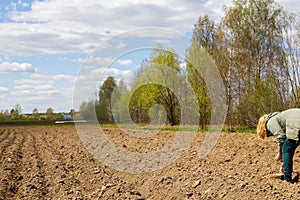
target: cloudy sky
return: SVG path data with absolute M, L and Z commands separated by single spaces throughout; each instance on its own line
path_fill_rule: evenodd
M 133 57 L 122 57 L 116 58 L 108 53 L 104 56 L 94 57 L 92 53 L 95 48 L 102 49 L 111 48 L 104 42 L 116 36 L 132 30 L 150 27 L 167 28 L 189 36 L 198 17 L 206 14 L 218 21 L 223 15 L 223 5 L 230 6 L 231 0 L 187 0 L 183 1 L 177 0 L 112 0 L 108 1 L 100 0 L 15 0 L 11 1 L 1 0 L 0 7 L 0 110 L 12 109 L 16 103 L 21 105 L 24 113 L 31 113 L 35 107 L 41 112 L 45 112 L 48 107 L 53 108 L 55 112 L 68 112 L 73 106 L 73 93 L 76 77 L 80 76 L 80 71 L 83 66 L 88 67 L 90 62 L 108 64 L 114 61 L 114 65 L 110 69 L 110 74 L 116 76 L 132 76 L 130 67 L 137 68 L 147 52 L 137 54 Z M 300 8 L 299 0 L 277 0 L 281 5 L 291 12 L 297 12 Z M 114 49 L 121 49 L 126 43 L 119 42 L 115 44 Z M 101 67 L 92 70 L 102 71 Z

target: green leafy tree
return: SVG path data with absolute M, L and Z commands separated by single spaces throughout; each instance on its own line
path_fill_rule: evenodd
M 54 120 L 55 116 L 54 114 L 54 110 L 51 108 L 47 108 L 45 115 L 46 115 L 46 119 L 49 120 Z
M 209 53 L 213 55 L 215 52 L 216 47 L 216 43 L 215 41 L 218 33 L 217 32 L 217 24 L 206 15 L 205 16 L 201 16 L 199 17 L 197 22 L 194 26 L 192 38 L 192 42 L 195 42 L 198 47 L 198 48 L 202 48 L 206 49 Z
M 129 105 L 130 111 L 130 115 L 132 119 L 135 123 L 150 123 L 149 108 L 150 110 L 151 106 L 159 102 L 159 98 L 160 96 L 159 91 L 161 88 L 161 86 L 156 84 L 150 83 L 148 84 L 139 86 L 132 91 L 130 95 L 130 100 Z
M 227 86 L 229 107 L 231 116 L 231 120 L 239 121 L 238 118 L 245 114 L 245 110 L 251 107 L 250 101 L 245 101 L 251 96 L 259 96 L 259 88 L 265 87 L 268 77 L 276 77 L 276 81 L 268 87 L 273 87 L 272 91 L 277 91 L 277 96 L 271 95 L 276 99 L 268 99 L 277 103 L 278 95 L 282 104 L 275 104 L 279 107 L 272 109 L 279 110 L 283 109 L 287 101 L 288 97 L 287 93 L 289 86 L 288 80 L 289 68 L 287 64 L 286 43 L 284 30 L 289 27 L 289 14 L 285 12 L 283 8 L 273 0 L 233 0 L 233 7 L 225 9 L 226 15 L 219 25 L 219 31 L 216 38 L 217 55 L 214 57 L 219 68 L 225 67 L 220 70 Z M 262 113 L 258 113 L 264 109 L 259 107 L 254 109 L 256 113 L 244 115 L 248 123 L 240 125 L 248 125 L 253 118 Z M 258 92 L 256 95 L 252 92 Z M 262 106 L 260 103 L 256 106 Z
M 34 108 L 32 112 L 32 118 L 36 120 L 40 118 L 39 113 L 37 108 Z
M 69 113 L 71 115 L 71 119 L 73 119 L 74 121 L 75 117 L 75 110 L 73 109 L 71 109 Z
M 116 89 L 117 86 L 115 80 L 112 76 L 111 76 L 105 80 L 103 84 L 100 88 L 99 95 L 99 104 L 96 113 L 97 113 L 97 117 L 100 122 L 109 123 L 110 123 L 114 122 L 112 112 L 112 108 L 111 104 L 112 96 L 114 89 Z
M 156 104 L 162 105 L 166 111 L 167 115 L 167 123 L 174 125 L 179 124 L 180 120 L 180 109 L 178 100 L 174 92 L 180 86 L 178 77 L 180 76 L 180 60 L 176 54 L 175 54 L 173 49 L 167 49 L 160 45 L 158 45 L 151 53 L 148 62 L 143 65 L 139 75 L 135 83 L 132 88 L 130 106 L 130 113 L 132 118 L 137 122 L 149 123 L 150 119 L 149 112 L 151 107 Z
M 207 67 L 207 65 L 205 61 L 206 60 L 205 56 L 208 54 L 204 53 L 205 49 L 200 50 L 200 49 L 196 43 L 195 42 L 188 51 L 188 54 L 187 59 L 189 62 L 187 63 L 188 79 L 192 86 L 196 96 L 198 104 L 199 122 L 200 128 L 205 129 L 209 123 L 210 118 L 211 114 L 211 102 L 207 88 L 205 82 L 200 73 L 198 68 L 203 68 Z M 196 65 L 198 66 L 193 66 Z
M 96 102 L 90 99 L 87 101 L 82 102 L 79 108 L 79 115 L 81 115 L 75 118 L 77 119 L 83 119 L 81 118 L 88 120 L 95 119 L 95 105 L 97 105 Z
M 11 119 L 13 120 L 17 120 L 21 119 L 22 116 L 21 115 L 22 109 L 20 104 L 16 104 L 12 110 L 11 111 Z
M 124 80 L 122 78 L 119 82 L 118 86 L 115 88 L 112 94 L 111 101 L 111 109 L 114 119 L 115 122 L 118 123 L 122 122 L 124 123 L 126 118 L 127 119 L 128 119 L 128 115 L 126 115 L 128 112 L 126 114 L 126 112 L 128 109 L 126 105 L 126 101 L 125 100 L 127 99 L 128 91 Z M 126 122 L 130 122 L 127 120 L 126 120 Z M 125 114 L 126 116 L 125 118 Z
M 121 123 L 130 123 L 131 121 L 131 117 L 129 111 L 129 104 L 131 93 L 128 91 L 127 91 L 123 93 L 117 100 L 113 102 L 114 110 L 113 108 L 114 116 L 116 121 L 114 122 Z
M 291 28 L 290 29 L 286 29 L 285 34 L 287 48 L 286 49 L 288 57 L 287 58 L 289 68 L 287 77 L 289 84 L 290 88 L 285 92 L 287 92 L 287 96 L 290 97 L 288 101 L 288 105 L 291 107 L 300 107 L 300 53 L 299 49 L 300 43 L 300 22 L 298 18 L 298 21 L 294 20 L 294 16 L 292 14 L 291 21 L 294 22 L 290 24 Z
M 154 49 L 150 55 L 149 63 L 150 67 L 150 73 L 155 73 L 152 76 L 154 80 L 152 80 L 153 82 L 161 80 L 165 84 L 158 89 L 159 93 L 158 100 L 158 104 L 162 105 L 166 110 L 168 122 L 172 125 L 180 124 L 180 108 L 178 100 L 174 91 L 177 90 L 180 85 L 179 81 L 179 77 L 181 77 L 180 70 L 180 59 L 175 53 L 174 49 L 167 49 L 162 46 L 158 45 L 158 47 Z
M 211 102 L 206 84 L 203 78 L 203 74 L 200 73 L 200 71 L 204 72 L 206 67 L 209 66 L 209 59 L 211 59 L 206 56 L 216 57 L 217 54 L 216 43 L 215 41 L 217 36 L 217 26 L 214 21 L 207 16 L 202 16 L 204 17 L 199 17 L 197 22 L 194 27 L 191 44 L 190 48 L 187 51 L 187 64 L 188 80 L 192 86 L 194 90 L 198 103 L 199 120 L 199 124 L 202 129 L 206 128 L 209 123 L 210 118 L 211 114 Z
M 9 120 L 10 118 L 10 114 L 8 110 L 1 110 L 0 115 L 0 120 Z
M 274 86 L 274 83 L 277 81 L 273 78 L 268 78 L 255 86 L 255 88 L 250 88 L 246 95 L 241 97 L 238 109 L 239 110 L 237 119 L 238 123 L 244 126 L 249 127 L 255 127 L 257 124 L 257 120 L 261 115 L 261 113 L 271 113 L 278 110 L 281 110 L 282 106 L 282 102 L 278 92 Z

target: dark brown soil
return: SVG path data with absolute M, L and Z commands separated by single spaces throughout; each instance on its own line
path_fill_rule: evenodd
M 66 124 L 60 123 L 54 123 L 57 121 L 44 120 L 40 120 L 38 121 L 0 121 L 0 128 L 6 127 L 10 127 L 15 126 L 13 127 L 26 126 L 58 126 L 69 124 L 74 124 L 74 123 L 66 121 Z
M 235 133 L 223 133 L 213 151 L 205 159 L 200 159 L 198 155 L 205 133 L 198 133 L 191 148 L 182 157 L 172 164 L 162 169 L 147 173 L 133 174 L 117 171 L 106 166 L 92 156 L 82 144 L 74 126 L 62 127 L 57 126 L 52 128 L 14 127 L 0 128 L 0 199 L 123 199 L 238 199 L 300 199 L 300 185 L 298 179 L 300 172 L 300 146 L 297 150 L 294 159 L 294 171 L 293 176 L 295 180 L 294 184 L 286 183 L 278 179 L 269 179 L 264 177 L 270 173 L 279 171 L 280 163 L 273 161 L 277 151 L 277 145 L 273 137 L 262 142 L 255 134 Z M 161 147 L 164 142 L 169 140 L 176 133 L 170 132 L 163 132 L 155 139 L 133 139 L 123 134 L 117 129 L 105 129 L 107 135 L 118 145 L 122 145 L 122 141 L 127 143 L 121 148 L 139 152 L 151 151 Z

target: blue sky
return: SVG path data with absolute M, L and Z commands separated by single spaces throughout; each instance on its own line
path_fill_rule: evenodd
M 113 49 L 105 42 L 127 32 L 133 33 L 133 30 L 150 27 L 167 28 L 189 36 L 199 16 L 206 14 L 218 21 L 223 14 L 223 5 L 231 6 L 231 0 L 189 0 L 185 1 L 175 0 L 171 1 L 163 0 L 146 1 L 142 0 L 125 0 L 121 1 L 115 0 L 108 1 L 100 0 L 49 0 L 45 1 L 37 0 L 16 0 L 10 1 L 0 0 L 0 110 L 12 109 L 16 103 L 21 105 L 24 113 L 31 113 L 34 108 L 38 108 L 39 112 L 45 112 L 50 106 L 56 112 L 68 112 L 73 106 L 73 95 L 74 85 L 82 68 L 87 66 L 91 60 L 105 64 L 113 63 L 111 73 L 116 76 L 118 80 L 127 76 L 132 76 L 132 72 L 139 66 L 142 60 L 148 56 L 149 51 L 142 50 L 115 58 L 115 54 L 111 53 Z M 277 1 L 291 12 L 297 12 L 300 8 L 300 3 L 296 0 L 282 0 Z M 108 50 L 99 57 L 93 57 L 94 48 Z M 143 34 L 138 33 L 134 38 L 144 38 Z M 119 47 L 127 45 L 120 40 Z M 103 81 L 99 75 L 99 82 Z

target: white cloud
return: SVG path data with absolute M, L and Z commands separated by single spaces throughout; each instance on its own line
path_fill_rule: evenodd
M 14 80 L 15 85 L 8 94 L 10 95 L 5 95 L 5 97 L 10 104 L 14 104 L 16 102 L 20 103 L 24 109 L 25 112 L 30 112 L 35 107 L 42 111 L 46 110 L 46 108 L 50 107 L 54 108 L 57 112 L 63 111 L 67 111 L 72 108 L 72 104 L 73 86 L 67 87 L 66 83 L 75 82 L 75 77 L 71 75 L 65 74 L 47 74 L 34 73 L 30 74 L 30 78 L 27 78 Z M 9 107 L 8 103 L 4 102 L 1 102 L 1 107 Z
M 26 23 L 0 23 L 0 42 L 2 47 L 0 53 L 4 54 L 15 55 L 26 55 L 48 54 L 71 53 L 80 52 L 87 53 L 100 43 L 101 40 L 98 38 L 104 38 L 105 34 L 91 32 L 88 27 L 86 31 L 82 31 L 85 25 L 81 25 L 75 24 L 78 22 L 68 22 L 58 21 L 54 23 L 42 23 L 38 24 Z
M 78 63 L 83 63 L 85 60 L 86 59 L 78 58 L 77 59 L 73 59 L 70 61 Z
M 185 70 L 186 68 L 186 64 L 188 63 L 184 62 L 181 62 L 179 66 L 181 68 L 179 69 Z
M 79 84 L 83 83 L 87 81 L 89 84 L 93 84 L 97 82 L 102 83 L 110 76 L 114 77 L 117 80 L 124 79 L 128 80 L 133 78 L 134 72 L 131 70 L 123 70 L 115 68 L 109 68 L 102 67 L 86 71 L 86 73 L 81 73 L 77 78 L 77 84 Z
M 164 45 L 168 45 L 168 46 L 172 45 L 172 41 L 170 40 L 158 39 L 154 41 L 156 42 L 155 43 Z
M 0 24 L 0 40 L 1 48 L 0 53 L 9 54 L 26 55 L 68 53 L 82 52 L 87 53 L 99 44 L 112 36 L 134 29 L 148 27 L 157 27 L 173 29 L 184 33 L 191 32 L 199 16 L 208 15 L 215 20 L 219 21 L 224 14 L 223 5 L 232 6 L 232 0 L 187 0 L 183 2 L 179 0 L 167 1 L 169 0 L 155 0 L 151 1 L 135 0 L 125 0 L 121 1 L 117 0 L 106 1 L 102 0 L 94 1 L 96 0 L 49 0 L 47 1 L 33 1 L 31 7 L 31 11 L 19 11 L 15 8 L 15 4 L 11 4 L 8 15 L 13 22 Z M 284 6 L 293 11 L 298 11 L 300 6 L 297 0 L 277 0 Z M 125 44 L 119 43 L 115 48 L 123 48 Z M 24 1 L 19 1 L 20 5 L 27 6 Z
M 6 87 L 0 86 L 0 99 L 5 99 L 5 101 L 1 101 L 0 109 L 10 109 L 14 104 L 19 103 L 22 107 L 24 112 L 30 113 L 34 107 L 37 107 L 40 112 L 44 112 L 49 107 L 54 108 L 58 112 L 71 110 L 72 106 L 72 98 L 73 86 L 67 87 L 62 83 L 57 84 L 53 80 L 54 75 L 50 75 L 46 80 L 44 75 L 40 75 L 33 78 L 15 80 L 13 83 L 16 84 L 10 88 Z
M 120 41 L 115 47 L 115 49 L 121 49 L 126 47 L 126 44 L 122 41 Z
M 101 42 L 112 36 L 129 30 L 146 27 L 158 27 L 174 29 L 183 32 L 188 32 L 192 31 L 193 25 L 197 20 L 200 15 L 208 14 L 218 19 L 223 14 L 222 9 L 224 3 L 228 4 L 229 0 L 215 1 L 208 1 L 202 0 L 198 1 L 190 0 L 184 2 L 177 0 L 171 2 L 166 0 L 142 1 L 122 0 L 124 1 L 112 0 L 109 2 L 102 0 L 97 1 L 93 0 L 66 0 L 62 1 L 52 0 L 47 1 L 33 1 L 31 7 L 31 11 L 19 11 L 11 7 L 9 14 L 10 18 L 13 22 L 0 24 L 0 38 L 1 48 L 0 53 L 9 54 L 27 55 L 48 53 L 52 54 L 57 53 L 66 53 L 83 52 L 87 53 Z M 124 44 L 120 43 L 114 48 L 122 48 Z M 18 4 L 25 4 L 22 0 Z
M 54 89 L 52 85 L 48 84 L 44 85 L 39 85 L 34 88 L 37 90 L 53 90 Z
M 32 73 L 34 74 L 30 74 L 30 77 L 34 79 L 48 79 L 49 77 L 50 76 L 38 73 Z
M 4 87 L 0 87 L 0 92 L 8 92 L 10 90 L 8 88 Z
M 45 84 L 47 81 L 39 79 L 18 79 L 14 81 L 16 84 L 27 85 L 36 85 Z
M 0 73 L 5 73 L 12 72 L 16 73 L 21 72 L 25 72 L 32 73 L 37 72 L 37 69 L 32 66 L 31 64 L 27 63 L 20 63 L 14 62 L 12 63 L 6 62 L 2 63 L 0 63 Z
M 133 61 L 130 59 L 124 59 L 126 60 L 119 59 L 118 62 L 119 65 L 124 66 L 129 66 L 133 64 Z
M 52 74 L 47 75 L 36 73 L 34 73 L 30 75 L 31 79 L 18 79 L 14 81 L 17 84 L 19 84 L 36 85 L 47 84 L 51 83 L 50 84 L 54 83 L 54 81 L 58 81 L 62 80 L 63 81 L 74 82 L 76 78 L 75 76 L 67 74 L 62 74 L 50 75 Z
M 51 107 L 57 112 L 64 112 L 69 111 L 72 107 L 72 101 L 73 87 L 66 87 L 56 88 L 52 85 L 40 86 L 36 86 L 32 85 L 27 87 L 18 86 L 11 92 L 10 92 L 9 96 L 3 96 L 9 103 L 2 103 L 0 107 L 8 108 L 15 103 L 19 103 L 22 107 L 24 112 L 28 113 L 32 113 L 33 108 L 37 107 L 40 112 L 45 112 L 47 108 Z
M 19 85 L 15 86 L 15 89 L 18 90 L 27 90 L 34 89 L 34 85 L 25 84 L 23 85 Z
M 69 82 L 74 82 L 75 81 L 75 77 L 71 75 L 63 74 L 58 74 L 60 75 L 55 75 L 51 78 L 56 81 L 61 80 L 65 80 Z
M 18 5 L 21 5 L 23 7 L 29 7 L 30 5 L 31 4 L 21 1 L 23 0 L 18 0 Z
M 91 64 L 91 65 L 99 67 L 99 66 L 104 67 L 105 67 L 112 63 L 113 62 L 113 58 L 111 57 L 100 57 L 90 56 L 83 62 L 86 64 Z
M 297 0 L 277 0 L 276 2 L 280 3 L 279 4 L 284 6 L 284 8 L 290 12 L 296 13 L 299 14 L 300 6 L 299 1 Z
M 24 85 L 19 85 L 15 86 L 15 89 L 17 93 L 20 92 L 24 94 L 35 95 L 40 94 L 53 93 L 53 91 L 54 91 L 58 90 L 54 88 L 53 85 L 49 84 L 22 84 Z

